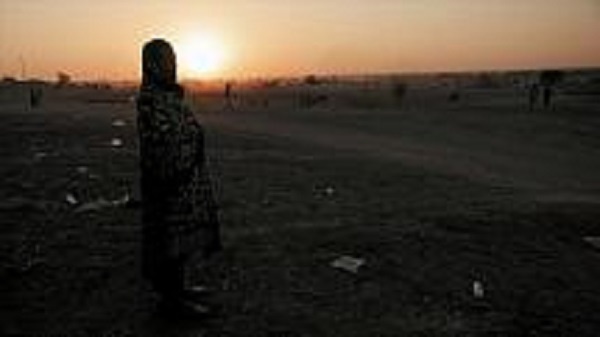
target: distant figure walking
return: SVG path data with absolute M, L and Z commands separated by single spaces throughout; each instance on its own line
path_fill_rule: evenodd
M 402 106 L 406 95 L 407 90 L 407 86 L 406 84 L 402 82 L 398 82 L 393 85 L 393 94 L 396 101 L 396 103 L 399 107 Z
M 158 39 L 148 42 L 143 49 L 143 76 L 137 103 L 140 153 L 142 208 L 142 273 L 161 297 L 160 307 L 171 313 L 209 314 L 209 308 L 198 301 L 204 288 L 185 286 L 185 266 L 191 257 L 200 252 L 206 258 L 221 248 L 217 210 L 207 166 L 204 150 L 204 132 L 191 111 L 183 102 L 184 91 L 176 82 L 176 56 L 170 44 L 163 40 Z
M 543 86 L 543 101 L 544 109 L 549 109 L 552 103 L 553 89 L 551 85 L 549 85 L 547 84 Z
M 233 109 L 232 92 L 232 88 L 233 84 L 229 81 L 228 80 L 225 84 L 224 92 L 225 102 L 226 100 L 226 105 L 228 109 Z
M 540 72 L 539 77 L 539 82 L 542 88 L 543 102 L 544 108 L 547 109 L 551 108 L 551 107 L 555 92 L 555 87 L 563 81 L 565 77 L 565 72 L 561 70 L 545 70 Z
M 529 90 L 529 111 L 534 111 L 538 103 L 537 104 L 539 97 L 540 89 L 539 84 L 535 83 L 534 83 L 530 85 Z
M 43 95 L 43 92 L 41 88 L 37 87 L 33 87 L 29 89 L 29 107 L 33 109 L 33 108 L 37 108 L 41 103 Z

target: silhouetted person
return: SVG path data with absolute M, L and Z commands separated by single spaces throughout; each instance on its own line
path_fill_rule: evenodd
M 176 57 L 170 44 L 163 40 L 152 40 L 143 47 L 143 78 L 137 102 L 140 153 L 142 208 L 142 262 L 143 274 L 151 283 L 154 289 L 161 297 L 160 307 L 176 313 L 209 314 L 209 309 L 198 301 L 200 288 L 185 288 L 185 263 L 198 252 L 206 258 L 221 248 L 216 204 L 207 170 L 204 148 L 204 131 L 183 101 L 184 90 L 176 83 Z
M 448 99 L 448 101 L 453 102 L 458 102 L 460 99 L 460 92 L 458 90 L 454 90 L 449 94 Z
M 532 83 L 534 84 L 530 85 L 528 94 L 529 96 L 529 111 L 533 111 L 537 105 L 538 100 L 539 98 L 540 88 L 538 84 L 536 83 Z
M 393 87 L 393 94 L 395 99 L 398 106 L 402 106 L 407 90 L 407 85 L 404 83 L 395 83 Z
M 225 99 L 227 108 L 231 109 L 233 108 L 232 95 L 232 83 L 229 81 L 225 83 L 224 94 Z
M 554 94 L 554 87 L 564 80 L 565 76 L 564 71 L 560 70 L 542 70 L 539 75 L 539 81 L 542 87 L 543 103 L 545 109 L 551 108 L 552 101 Z
M 41 88 L 37 86 L 31 86 L 28 90 L 28 109 L 32 109 L 36 108 L 41 105 L 43 94 L 42 88 Z
M 551 85 L 544 85 L 543 88 L 543 104 L 545 109 L 551 108 L 550 107 L 552 102 L 553 90 Z

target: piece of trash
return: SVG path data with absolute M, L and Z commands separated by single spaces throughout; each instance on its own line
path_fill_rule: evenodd
M 325 193 L 327 196 L 331 196 L 333 195 L 335 191 L 334 188 L 329 186 L 330 187 L 325 188 Z
M 96 211 L 100 210 L 104 208 L 114 207 L 129 206 L 133 203 L 129 194 L 127 193 L 122 197 L 117 199 L 111 200 L 107 200 L 103 198 L 100 198 L 94 201 L 85 203 L 76 209 L 75 210 L 76 213 L 80 213 L 87 212 Z
M 127 193 L 125 193 L 121 198 L 113 200 L 112 202 L 113 206 L 122 206 L 127 205 L 130 203 L 131 199 L 130 195 Z
M 120 204 L 119 202 L 118 206 L 122 206 L 126 208 L 133 209 L 141 207 L 141 200 L 135 198 L 130 196 L 131 195 L 127 195 L 127 199 L 123 198 L 122 198 Z
M 103 199 L 105 198 L 101 198 L 99 199 L 91 202 L 85 203 L 76 209 L 75 210 L 76 213 L 80 213 L 93 211 L 97 211 L 104 208 L 109 207 L 113 205 L 110 201 Z
M 88 167 L 84 166 L 78 166 L 76 169 L 78 173 L 83 174 L 87 174 L 89 170 Z
M 117 119 L 112 122 L 112 126 L 117 127 L 122 127 L 126 125 L 125 121 L 124 121 L 120 119 Z
M 600 249 L 600 237 L 598 236 L 587 236 L 583 238 L 584 241 L 592 246 L 597 249 Z
M 330 264 L 333 268 L 341 269 L 355 274 L 358 272 L 359 268 L 365 264 L 365 259 L 344 255 L 332 261 Z
M 113 138 L 111 141 L 111 145 L 114 147 L 121 147 L 123 145 L 123 141 L 119 138 Z
M 65 195 L 65 198 L 66 202 L 70 204 L 70 205 L 74 205 L 78 204 L 78 201 L 73 194 L 69 193 Z
M 42 159 L 48 156 L 49 155 L 45 152 L 37 152 L 34 154 L 34 158 L 40 160 L 38 159 Z
M 473 295 L 475 298 L 483 298 L 484 296 L 484 290 L 483 283 L 479 281 L 474 281 L 472 285 L 472 289 Z

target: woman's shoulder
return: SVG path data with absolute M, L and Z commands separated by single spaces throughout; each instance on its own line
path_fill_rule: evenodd
M 184 90 L 179 84 L 175 84 L 168 87 L 158 87 L 149 85 L 145 85 L 141 86 L 138 95 L 138 99 L 143 98 L 174 98 L 182 100 L 184 97 Z
M 151 106 L 156 108 L 169 109 L 179 108 L 183 103 L 183 89 L 177 85 L 169 90 L 159 89 L 151 87 L 145 87 L 141 88 L 138 95 L 137 100 L 138 107 Z

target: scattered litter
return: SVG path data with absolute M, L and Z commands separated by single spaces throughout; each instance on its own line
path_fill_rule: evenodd
M 126 125 L 125 121 L 124 121 L 120 119 L 117 119 L 112 122 L 112 126 L 117 127 L 122 127 Z
M 365 264 L 365 259 L 352 257 L 352 256 L 344 255 L 334 260 L 330 263 L 331 267 L 339 269 L 356 274 L 359 268 Z
M 111 145 L 114 147 L 121 147 L 123 145 L 123 141 L 119 138 L 113 138 L 111 141 Z
M 71 205 L 77 205 L 78 203 L 78 201 L 73 194 L 69 193 L 67 193 L 65 199 L 65 201 Z
M 76 169 L 78 173 L 82 174 L 86 174 L 90 171 L 89 170 L 87 166 L 78 166 Z
M 587 236 L 583 238 L 583 240 L 592 246 L 597 249 L 600 249 L 600 237 L 598 236 Z
M 483 283 L 479 281 L 474 281 L 472 285 L 473 296 L 476 298 L 483 298 L 484 296 L 484 290 Z

